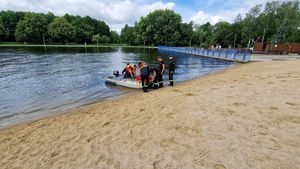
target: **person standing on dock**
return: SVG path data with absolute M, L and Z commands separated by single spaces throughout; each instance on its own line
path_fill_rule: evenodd
M 159 63 L 159 69 L 161 73 L 157 78 L 159 85 L 159 87 L 163 87 L 163 75 L 165 71 L 165 65 L 163 60 L 162 57 L 158 56 L 157 59 Z
M 169 82 L 170 82 L 169 86 L 174 86 L 174 81 L 173 77 L 175 70 L 176 64 L 175 60 L 173 56 L 170 56 L 169 59 Z

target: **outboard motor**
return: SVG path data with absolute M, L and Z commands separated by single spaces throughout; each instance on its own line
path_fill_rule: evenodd
M 120 73 L 119 75 L 119 71 L 113 71 L 113 75 L 117 77 L 119 77 Z

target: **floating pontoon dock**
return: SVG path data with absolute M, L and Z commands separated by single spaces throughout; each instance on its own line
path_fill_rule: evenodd
M 252 53 L 248 52 L 240 52 L 242 51 L 231 49 L 233 50 L 219 49 L 213 50 L 196 48 L 188 47 L 175 47 L 163 46 L 159 46 L 159 50 L 162 50 L 176 52 L 187 54 L 195 55 L 200 56 L 212 58 L 225 60 L 237 62 L 241 62 L 245 63 L 250 61 L 250 58 Z

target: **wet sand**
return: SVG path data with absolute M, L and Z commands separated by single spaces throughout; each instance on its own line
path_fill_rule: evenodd
M 202 78 L 182 83 L 172 88 L 168 87 L 144 94 L 140 92 L 123 96 L 118 99 L 103 102 L 83 107 L 72 112 L 0 130 L 0 169 L 27 168 L 37 169 L 46 168 L 102 168 L 142 169 L 167 168 L 214 168 L 218 169 L 227 168 L 278 168 L 287 169 L 300 168 L 300 60 L 294 61 L 284 61 L 258 62 L 240 65 L 234 68 Z

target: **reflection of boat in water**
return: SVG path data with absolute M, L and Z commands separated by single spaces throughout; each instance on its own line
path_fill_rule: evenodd
M 105 78 L 105 82 L 107 83 L 116 85 L 129 88 L 138 89 L 142 89 L 142 86 L 140 78 L 133 79 L 120 77 L 115 76 L 111 76 L 107 78 Z M 153 77 L 150 77 L 150 85 L 153 80 Z

